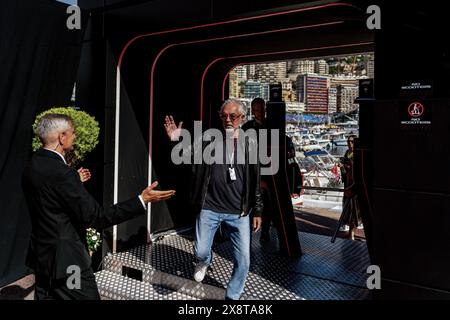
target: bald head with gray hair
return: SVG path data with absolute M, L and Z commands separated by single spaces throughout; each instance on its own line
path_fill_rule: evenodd
M 68 116 L 63 114 L 58 114 L 50 113 L 43 116 L 40 120 L 36 127 L 35 133 L 39 138 L 44 145 L 54 142 L 58 137 L 59 133 L 64 132 L 74 127 L 72 119 Z
M 244 115 L 246 115 L 246 107 L 243 102 L 237 99 L 231 98 L 229 99 L 227 99 L 222 105 L 220 111 L 221 112 L 223 111 L 224 107 L 228 105 L 229 104 L 234 104 L 239 106 L 239 112 Z

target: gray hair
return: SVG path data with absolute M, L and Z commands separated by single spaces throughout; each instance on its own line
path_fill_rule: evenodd
M 221 107 L 220 112 L 222 112 L 225 106 L 229 104 L 234 104 L 239 106 L 239 112 L 240 110 L 241 114 L 246 115 L 246 107 L 243 102 L 237 99 L 231 98 L 229 99 L 228 99 L 223 103 Z
M 65 131 L 73 127 L 73 123 L 72 119 L 68 116 L 63 114 L 58 114 L 50 113 L 43 116 L 40 120 L 36 127 L 35 133 L 39 138 L 42 142 L 47 141 L 51 136 Z

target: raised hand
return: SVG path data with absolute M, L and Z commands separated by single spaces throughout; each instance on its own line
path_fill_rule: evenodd
M 87 169 L 82 167 L 77 170 L 77 171 L 79 174 L 81 182 L 83 183 L 87 181 L 91 178 L 91 174 L 89 170 L 90 169 Z
M 150 202 L 156 202 L 166 200 L 173 196 L 175 194 L 175 190 L 171 190 L 165 191 L 154 190 L 154 189 L 158 184 L 157 180 L 145 189 L 143 191 L 141 195 L 143 200 L 146 204 Z
M 171 141 L 178 141 L 180 136 L 183 122 L 181 120 L 178 126 L 176 125 L 174 120 L 172 116 L 166 116 L 165 119 L 164 125 L 167 135 Z

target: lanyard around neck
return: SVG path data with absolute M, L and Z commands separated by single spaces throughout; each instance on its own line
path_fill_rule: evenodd
M 231 168 L 233 168 L 234 158 L 235 151 L 237 139 L 235 138 L 233 138 L 233 143 L 232 152 L 230 158 L 228 155 L 227 144 L 225 140 L 225 153 L 229 162 Z

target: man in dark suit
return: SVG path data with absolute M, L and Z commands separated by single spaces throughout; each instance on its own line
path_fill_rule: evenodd
M 156 191 L 157 181 L 145 189 L 140 195 L 115 205 L 109 208 L 103 208 L 84 188 L 78 172 L 67 165 L 64 157 L 67 151 L 72 150 L 75 137 L 73 122 L 70 117 L 59 114 L 47 114 L 41 119 L 36 128 L 36 132 L 44 147 L 36 152 L 27 166 L 23 174 L 23 189 L 30 213 L 32 225 L 32 231 L 27 263 L 35 271 L 35 299 L 100 299 L 91 264 L 91 260 L 87 250 L 86 235 L 86 228 L 93 227 L 100 229 L 117 224 L 144 213 L 147 203 L 165 200 L 174 195 L 175 191 Z M 70 282 L 77 269 L 80 273 L 79 281 Z

